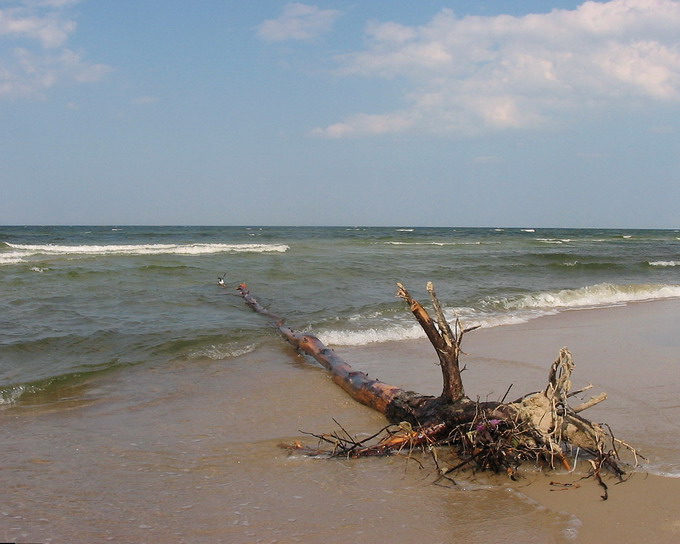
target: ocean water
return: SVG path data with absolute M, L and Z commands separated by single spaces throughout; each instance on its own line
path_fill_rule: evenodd
M 489 326 L 519 322 L 565 309 L 619 304 L 634 301 L 680 296 L 680 231 L 616 230 L 412 228 L 158 227 L 0 227 L 0 401 L 4 406 L 27 401 L 50 390 L 58 399 L 60 389 L 78 380 L 132 365 L 162 365 L 168 361 L 222 360 L 241 355 L 272 339 L 270 332 L 259 317 L 250 314 L 230 292 L 216 288 L 217 277 L 222 275 L 230 288 L 245 281 L 261 300 L 299 329 L 314 330 L 326 344 L 339 346 L 415 338 L 423 335 L 394 294 L 397 280 L 422 297 L 425 281 L 433 281 L 445 306 L 467 323 Z
M 245 281 L 256 298 L 298 330 L 310 330 L 335 349 L 357 350 L 390 342 L 412 341 L 424 336 L 396 294 L 395 282 L 402 281 L 417 298 L 426 299 L 425 283 L 432 280 L 450 316 L 489 328 L 526 321 L 572 309 L 611 307 L 632 302 L 680 297 L 680 230 L 357 227 L 4 227 L 0 227 L 0 411 L 6 435 L 22 441 L 5 440 L 5 458 L 17 462 L 7 479 L 13 506 L 1 514 L 16 521 L 1 527 L 9 539 L 115 539 L 156 542 L 162 540 L 220 542 L 290 541 L 311 542 L 327 534 L 307 519 L 305 529 L 291 530 L 302 516 L 289 509 L 297 501 L 320 502 L 329 469 L 310 471 L 310 461 L 274 454 L 276 442 L 299 435 L 298 429 L 319 430 L 319 407 L 364 430 L 380 428 L 382 417 L 356 405 L 305 364 L 297 363 L 264 318 L 247 309 L 233 289 Z M 510 533 L 530 543 L 573 533 L 574 519 L 538 512 L 525 503 Z M 437 509 L 444 508 L 418 476 L 396 484 L 382 483 L 385 501 L 404 487 Z M 478 521 L 473 499 L 467 499 L 469 536 L 494 540 L 496 527 Z M 334 525 L 333 534 L 361 542 L 361 524 L 348 517 Z M 516 498 L 496 497 L 500 516 L 517 516 Z M 212 485 L 212 500 L 190 494 L 208 482 Z M 385 465 L 373 465 L 362 474 L 387 478 Z M 356 497 L 343 504 L 359 519 L 363 510 Z M 277 504 L 273 488 L 289 490 L 283 511 Z M 385 524 L 404 514 L 377 510 Z M 346 476 L 357 463 L 332 468 Z M 138 502 L 131 501 L 124 487 L 134 486 Z M 87 496 L 87 485 L 99 490 L 99 500 Z M 401 536 L 417 537 L 417 523 Z M 142 502 L 150 508 L 145 517 L 138 512 Z M 218 287 L 217 277 L 224 277 L 228 289 Z M 302 491 L 295 491 L 301 480 L 310 479 Z M 47 502 L 54 512 L 38 513 Z M 526 526 L 544 529 L 525 535 Z M 54 497 L 70 493 L 71 502 Z M 157 501 L 162 494 L 168 502 L 162 507 Z M 262 475 L 271 468 L 273 482 Z M 370 477 L 360 485 L 372 487 Z

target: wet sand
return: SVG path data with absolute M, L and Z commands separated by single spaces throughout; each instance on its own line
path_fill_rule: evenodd
M 629 480 L 620 484 L 613 478 L 607 478 L 608 500 L 602 500 L 603 489 L 591 479 L 582 479 L 587 473 L 587 467 L 581 467 L 573 474 L 556 473 L 542 474 L 527 472 L 523 481 L 508 486 L 551 511 L 575 516 L 579 526 L 575 542 L 680 542 L 680 437 L 680 336 L 677 331 L 680 314 L 680 300 L 664 300 L 591 310 L 574 310 L 516 325 L 479 330 L 467 335 L 463 347 L 468 355 L 462 358 L 468 369 L 463 374 L 467 395 L 485 400 L 500 400 L 512 382 L 508 401 L 545 386 L 549 366 L 562 346 L 571 349 L 576 366 L 572 378 L 575 388 L 591 383 L 595 386 L 583 396 L 584 400 L 602 391 L 609 393 L 607 401 L 581 414 L 592 420 L 609 423 L 618 437 L 635 446 L 649 459 L 636 469 Z M 436 373 L 426 368 L 421 375 L 401 365 L 397 368 L 384 368 L 384 361 L 389 359 L 388 346 L 374 347 L 370 367 L 381 378 L 414 390 L 437 394 L 440 386 Z M 417 361 L 423 357 L 433 360 L 430 345 L 423 341 L 401 346 L 399 358 Z M 573 485 L 564 487 L 550 485 L 551 481 Z M 676 477 L 660 477 L 658 473 L 667 473 Z
M 608 487 L 608 500 L 602 500 L 603 489 L 589 480 L 582 480 L 579 476 L 543 475 L 532 478 L 532 483 L 518 490 L 553 512 L 569 513 L 577 518 L 580 524 L 575 542 L 589 543 L 596 542 L 607 544 L 620 543 L 651 542 L 662 544 L 680 543 L 680 511 L 677 506 L 680 499 L 680 479 L 635 473 L 627 482 L 617 484 L 614 478 L 603 478 Z M 552 482 L 573 484 L 580 487 L 569 488 L 551 485 Z
M 476 331 L 467 336 L 464 379 L 468 396 L 499 400 L 513 383 L 508 399 L 544 387 L 549 365 L 564 344 L 572 350 L 576 365 L 574 387 L 594 383 L 592 394 L 607 390 L 610 399 L 584 413 L 587 418 L 610 422 L 617 435 L 640 448 L 650 461 L 625 484 L 609 485 L 609 500 L 601 500 L 602 489 L 592 480 L 578 480 L 584 472 L 543 474 L 527 471 L 526 478 L 514 483 L 503 477 L 461 475 L 453 487 L 434 486 L 435 473 L 426 456 L 420 458 L 424 468 L 402 457 L 343 461 L 290 456 L 276 444 L 306 437 L 299 431 L 324 432 L 336 429 L 333 417 L 351 432 L 364 437 L 386 423 L 381 415 L 350 400 L 320 368 L 298 356 L 279 339 L 239 358 L 186 365 L 180 361 L 155 368 L 139 366 L 79 387 L 71 397 L 0 411 L 0 453 L 2 461 L 3 503 L 0 513 L 0 540 L 14 542 L 303 542 L 411 542 L 420 538 L 432 543 L 520 541 L 528 543 L 573 542 L 679 542 L 680 516 L 676 513 L 680 490 L 680 479 L 646 475 L 645 470 L 680 473 L 680 406 L 679 338 L 676 332 L 680 301 L 672 300 L 590 311 L 572 311 L 523 324 Z M 349 362 L 386 382 L 425 393 L 438 394 L 441 380 L 432 349 L 425 340 L 337 349 Z M 578 488 L 557 491 L 550 481 L 581 484 Z
M 522 492 L 551 510 L 575 515 L 582 522 L 578 534 L 578 542 L 680 542 L 680 512 L 677 505 L 680 500 L 680 401 L 680 337 L 678 333 L 680 301 L 667 300 L 589 311 L 571 311 L 518 326 L 481 332 L 469 345 L 476 355 L 532 363 L 548 359 L 549 354 L 564 344 L 571 349 L 577 366 L 572 376 L 576 386 L 591 380 L 596 387 L 592 391 L 607 391 L 610 399 L 582 414 L 590 419 L 609 422 L 617 435 L 640 449 L 649 461 L 625 483 L 619 484 L 612 477 L 604 481 L 609 485 L 608 501 L 601 500 L 602 489 L 590 480 L 579 480 L 580 476 L 541 475 L 529 486 L 522 488 Z M 553 480 L 581 485 L 578 489 L 559 490 L 548 483 Z M 645 469 L 674 472 L 675 478 L 644 473 Z M 492 342 L 484 344 L 487 335 L 494 337 Z

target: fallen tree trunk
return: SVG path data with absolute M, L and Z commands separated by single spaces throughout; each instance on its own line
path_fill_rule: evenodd
M 402 284 L 398 284 L 398 296 L 405 300 L 436 351 L 442 372 L 443 384 L 442 394 L 438 397 L 423 395 L 371 379 L 364 373 L 356 370 L 312 334 L 296 332 L 284 324 L 283 320 L 259 304 L 243 283 L 237 288 L 246 303 L 255 311 L 270 318 L 283 337 L 299 351 L 313 358 L 329 371 L 334 381 L 356 400 L 384 414 L 398 428 L 390 430 L 377 444 L 369 445 L 351 440 L 348 434 L 317 437 L 335 444 L 334 452 L 352 456 L 382 454 L 420 444 L 451 444 L 457 447 L 463 460 L 461 466 L 472 463 L 478 467 L 512 474 L 523 461 L 531 459 L 555 467 L 555 461 L 569 470 L 568 451 L 577 448 L 594 458 L 593 471 L 599 473 L 600 467 L 606 467 L 621 477 L 624 473 L 618 462 L 617 445 L 628 445 L 617 440 L 602 426 L 577 415 L 582 411 L 605 400 L 606 394 L 599 395 L 575 407 L 569 405 L 568 398 L 589 388 L 571 393 L 572 356 L 566 348 L 562 349 L 550 369 L 545 389 L 524 396 L 512 402 L 475 402 L 465 395 L 459 363 L 463 336 L 477 327 L 463 328 L 458 320 L 450 327 L 433 287 L 429 282 L 428 289 L 437 320 L 432 318 L 422 305 L 412 297 Z
M 383 413 L 387 411 L 388 407 L 397 395 L 402 392 L 400 388 L 382 383 L 378 380 L 372 380 L 364 372 L 356 371 L 331 349 L 327 347 L 314 335 L 297 332 L 286 326 L 281 318 L 270 312 L 251 296 L 245 284 L 241 284 L 237 288 L 246 303 L 255 311 L 272 319 L 280 334 L 294 347 L 301 352 L 312 357 L 331 373 L 333 381 L 347 392 L 356 400 Z

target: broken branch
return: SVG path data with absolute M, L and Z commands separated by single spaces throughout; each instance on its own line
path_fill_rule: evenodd
M 462 460 L 454 469 L 440 471 L 442 475 L 472 463 L 481 469 L 506 472 L 513 478 L 518 466 L 525 461 L 545 462 L 552 468 L 556 458 L 567 470 L 571 469 L 565 453 L 573 449 L 587 453 L 594 457 L 592 474 L 602 486 L 600 471 L 604 465 L 620 477 L 624 472 L 617 463 L 618 455 L 604 452 L 604 438 L 609 437 L 613 444 L 623 444 L 631 450 L 637 459 L 638 452 L 616 438 L 601 425 L 589 421 L 577 414 L 607 399 L 604 392 L 574 407 L 568 405 L 569 398 L 593 387 L 587 386 L 571 393 L 571 376 L 574 366 L 571 353 L 564 347 L 551 366 L 546 387 L 510 403 L 505 403 L 506 393 L 501 402 L 474 402 L 465 395 L 459 364 L 463 334 L 478 327 L 463 328 L 457 318 L 453 330 L 445 317 L 443 308 L 430 282 L 427 286 L 437 320 L 433 320 L 423 306 L 411 296 L 402 283 L 398 283 L 397 295 L 405 300 L 437 353 L 443 378 L 443 390 L 439 397 L 421 395 L 370 378 L 364 373 L 356 370 L 313 335 L 296 332 L 284 324 L 282 319 L 259 304 L 243 283 L 237 289 L 247 304 L 255 311 L 270 318 L 282 336 L 300 352 L 314 359 L 330 372 L 333 380 L 356 400 L 381 412 L 394 424 L 366 440 L 356 441 L 342 426 L 343 435 L 315 435 L 319 440 L 333 445 L 332 455 L 358 456 L 387 454 L 418 446 L 453 445 L 457 447 Z M 367 443 L 380 436 L 376 443 Z M 292 448 L 300 449 L 297 441 Z

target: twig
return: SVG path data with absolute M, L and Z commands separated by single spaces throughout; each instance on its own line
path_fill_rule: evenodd
M 567 394 L 568 399 L 569 398 L 575 396 L 588 390 L 593 388 L 593 384 L 588 384 L 588 385 L 580 389 L 571 392 Z
M 602 402 L 607 399 L 607 393 L 602 393 L 593 397 L 589 400 L 583 403 L 572 408 L 574 413 L 578 413 L 598 404 Z
M 592 471 L 591 475 L 594 476 L 598 483 L 604 490 L 604 495 L 601 496 L 602 500 L 608 500 L 608 486 L 604 482 L 601 477 L 600 471 L 604 458 L 601 458 L 597 464 L 594 460 L 589 460 L 589 462 L 592 466 Z
M 504 403 L 510 391 L 514 384 L 511 383 L 507 389 L 505 393 L 500 402 L 502 404 Z

